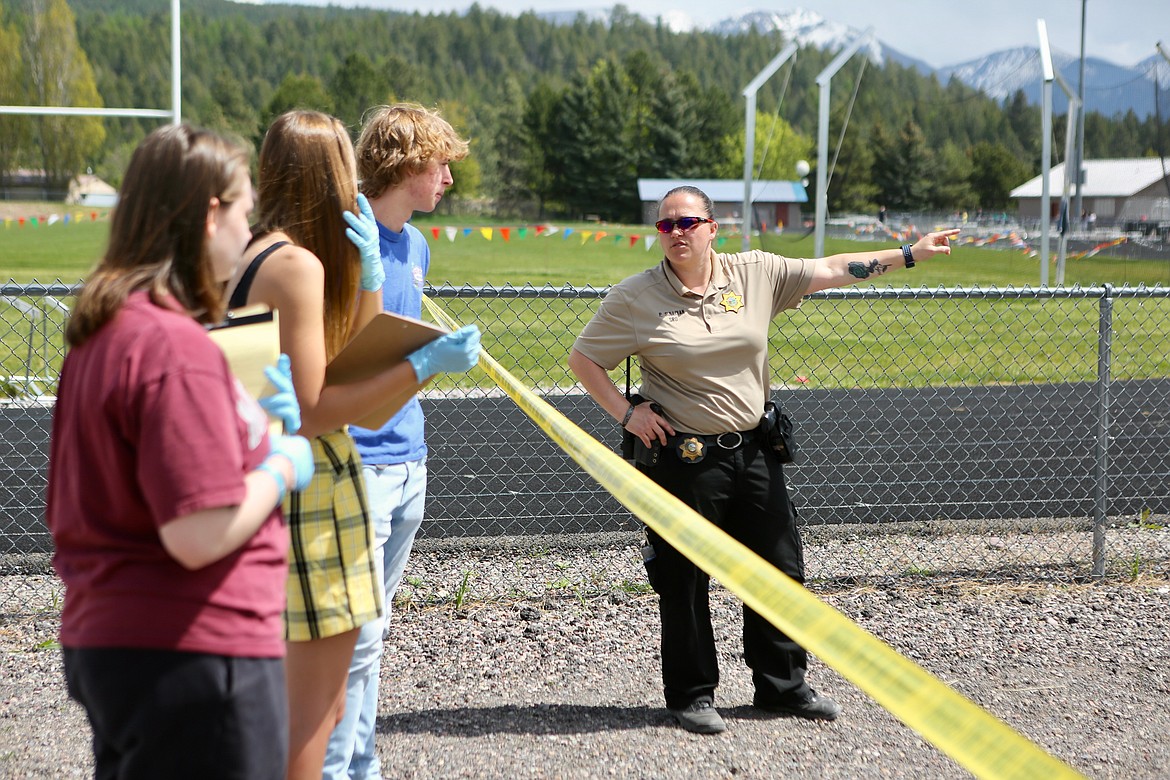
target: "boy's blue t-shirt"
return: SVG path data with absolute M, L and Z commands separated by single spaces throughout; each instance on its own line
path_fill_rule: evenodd
M 408 223 L 400 234 L 379 223 L 381 257 L 386 276 L 383 288 L 384 310 L 390 312 L 421 319 L 422 296 L 430 258 L 429 246 L 421 232 Z M 379 430 L 373 431 L 356 426 L 349 426 L 364 464 L 396 464 L 420 459 L 428 453 L 424 438 L 424 417 L 419 399 L 415 396 Z

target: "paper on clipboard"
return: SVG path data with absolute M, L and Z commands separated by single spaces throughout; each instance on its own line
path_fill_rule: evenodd
M 208 328 L 208 336 L 219 346 L 226 356 L 230 369 L 251 397 L 258 399 L 274 391 L 264 372 L 266 367 L 276 363 L 280 353 L 278 318 L 277 313 L 263 306 L 252 306 L 230 312 L 225 322 Z M 282 421 L 269 419 L 269 435 L 282 434 Z
M 346 384 L 367 379 L 405 359 L 408 354 L 448 332 L 443 328 L 421 320 L 383 311 L 375 316 L 335 357 L 326 368 L 326 385 Z M 417 388 L 413 386 L 387 397 L 380 406 L 352 424 L 377 431 L 415 395 Z

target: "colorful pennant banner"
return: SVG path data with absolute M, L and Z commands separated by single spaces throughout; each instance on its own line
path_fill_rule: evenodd
M 540 237 L 549 237 L 559 233 L 562 240 L 567 240 L 571 236 L 577 236 L 580 246 L 584 246 L 591 241 L 598 243 L 609 237 L 615 246 L 624 245 L 632 249 L 641 243 L 646 252 L 657 245 L 657 233 L 630 233 L 568 227 L 562 228 L 552 225 L 543 224 L 533 226 L 506 227 L 472 227 L 432 226 L 429 230 L 431 238 L 436 241 L 444 235 L 448 242 L 454 242 L 457 237 L 472 238 L 478 236 L 490 242 L 498 235 L 504 241 L 510 243 L 514 237 L 517 241 Z M 738 233 L 733 233 L 730 237 L 725 235 L 717 236 L 716 246 L 722 248 L 731 237 L 737 237 Z
M 85 221 L 87 216 L 90 222 L 95 222 L 99 220 L 108 218 L 108 212 L 104 213 L 93 211 L 87 214 L 80 212 L 49 213 L 45 215 L 5 217 L 3 219 L 5 229 L 10 229 L 14 224 L 17 228 L 51 226 L 59 222 L 63 225 L 79 224 Z

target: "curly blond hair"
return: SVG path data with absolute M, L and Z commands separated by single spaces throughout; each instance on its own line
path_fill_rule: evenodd
M 432 161 L 455 162 L 466 159 L 470 146 L 439 113 L 416 103 L 399 103 L 394 105 L 374 107 L 367 112 L 355 150 L 360 190 L 369 198 L 379 197 L 387 190 L 395 187 L 410 176 L 423 172 Z

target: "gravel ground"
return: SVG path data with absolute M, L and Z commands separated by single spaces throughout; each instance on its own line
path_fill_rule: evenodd
M 814 657 L 810 671 L 811 684 L 844 705 L 843 717 L 832 724 L 768 717 L 750 707 L 751 677 L 742 660 L 739 601 L 717 585 L 712 600 L 723 678 L 716 700 L 730 731 L 713 737 L 688 734 L 674 725 L 661 706 L 656 598 L 646 592 L 634 549 L 603 550 L 607 584 L 585 593 L 564 583 L 596 581 L 599 551 L 557 552 L 547 558 L 564 579 L 555 583 L 507 550 L 476 553 L 476 577 L 494 571 L 526 597 L 476 599 L 466 555 L 439 549 L 419 549 L 412 560 L 386 648 L 382 677 L 378 746 L 387 778 L 872 778 L 963 778 L 967 772 Z M 817 595 L 1047 751 L 1093 778 L 1170 778 L 1170 567 L 1165 556 L 1145 563 L 1139 576 L 1112 576 L 1094 584 L 1023 579 L 1012 583 L 938 576 L 900 576 L 854 584 L 828 579 L 809 585 Z M 0 776 L 15 778 L 83 777 L 92 773 L 85 714 L 65 694 L 55 640 L 58 622 L 53 603 L 60 584 L 44 573 L 0 576 L 0 675 Z M 930 556 L 923 539 L 890 537 L 891 549 L 916 549 L 915 562 Z M 34 604 L 33 592 L 49 607 L 12 614 L 13 600 Z M 809 561 L 831 549 L 806 546 Z M 1158 549 L 1165 550 L 1167 530 L 1160 530 Z

